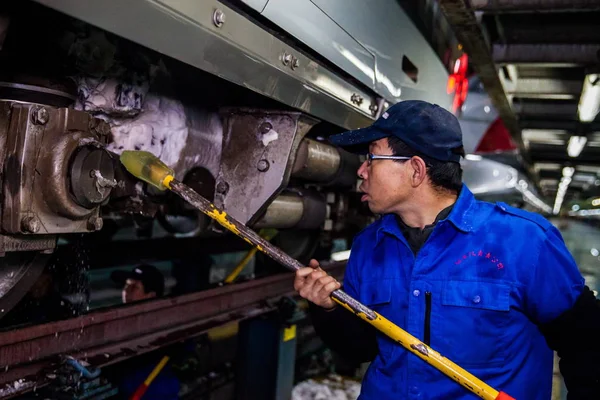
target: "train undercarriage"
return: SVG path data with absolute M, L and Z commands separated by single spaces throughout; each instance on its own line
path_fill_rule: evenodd
M 444 84 L 448 74 L 439 59 L 435 68 L 402 59 L 405 84 L 371 70 L 373 86 L 336 64 L 255 12 L 246 2 L 188 1 L 75 2 L 47 0 L 3 3 L 0 9 L 0 174 L 1 200 L 0 209 L 0 357 L 0 398 L 10 398 L 55 382 L 65 365 L 93 381 L 96 377 L 78 359 L 97 369 L 187 339 L 197 337 L 214 327 L 282 310 L 292 296 L 291 277 L 274 273 L 280 270 L 273 262 L 259 256 L 239 284 L 222 286 L 224 272 L 198 261 L 210 256 L 249 251 L 249 247 L 176 197 L 139 182 L 119 165 L 119 154 L 125 150 L 148 150 L 174 169 L 176 177 L 254 230 L 277 230 L 272 242 L 304 263 L 313 257 L 329 262 L 333 250 L 347 250 L 354 235 L 375 218 L 360 202 L 356 172 L 361 159 L 327 143 L 328 135 L 368 125 L 400 97 L 435 101 L 448 107 L 451 99 Z M 90 311 L 90 303 L 101 303 L 90 279 L 95 272 L 142 262 L 155 263 L 176 260 L 182 264 L 178 281 L 195 281 L 168 298 L 140 304 Z M 48 276 L 72 305 L 73 318 L 58 321 L 15 318 L 19 305 Z M 342 278 L 344 262 L 328 264 L 333 275 Z M 340 52 L 365 72 L 365 68 L 350 51 Z

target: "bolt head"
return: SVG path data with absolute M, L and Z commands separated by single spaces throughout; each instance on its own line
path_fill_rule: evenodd
M 282 58 L 282 60 L 283 64 L 287 66 L 288 65 L 291 63 L 293 58 L 291 54 L 285 53 L 283 53 Z
M 257 165 L 257 169 L 262 172 L 266 172 L 269 169 L 270 165 L 267 159 L 260 159 Z
M 221 194 L 224 195 L 228 192 L 229 188 L 229 186 L 227 182 L 221 181 L 219 182 L 218 182 L 216 187 L 216 191 Z
M 49 114 L 48 110 L 44 107 L 38 107 L 33 110 L 32 115 L 32 120 L 34 124 L 40 125 L 44 125 L 48 122 L 49 118 Z
M 362 104 L 363 100 L 363 99 L 360 95 L 356 94 L 353 94 L 351 97 L 351 101 L 355 104 L 359 106 Z
M 300 66 L 300 62 L 297 58 L 293 58 L 292 67 L 292 69 L 296 69 Z
M 103 219 L 99 217 L 90 217 L 88 221 L 88 228 L 89 230 L 98 231 L 102 229 L 103 225 Z
M 261 134 L 265 134 L 269 132 L 273 127 L 271 123 L 267 122 L 265 122 L 261 124 L 259 129 Z
M 222 10 L 218 9 L 214 12 L 213 16 L 213 20 L 214 24 L 218 27 L 220 27 L 225 23 L 226 19 L 225 14 Z
M 22 227 L 24 231 L 32 233 L 38 233 L 41 227 L 40 221 L 35 217 L 27 217 L 23 219 L 22 223 Z

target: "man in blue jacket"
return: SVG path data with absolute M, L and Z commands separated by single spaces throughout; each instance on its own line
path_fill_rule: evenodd
M 587 287 L 558 230 L 543 217 L 500 203 L 494 204 L 477 201 L 462 181 L 462 171 L 459 162 L 463 151 L 461 130 L 456 117 L 439 106 L 420 101 L 404 101 L 393 106 L 369 127 L 332 136 L 329 141 L 354 152 L 366 154 L 366 160 L 358 170 L 363 200 L 380 218 L 356 236 L 342 286 L 345 291 L 492 386 L 520 400 L 550 400 L 554 349 L 561 359 L 560 367 L 569 391 L 569 399 L 600 399 L 600 311 L 595 297 Z M 317 331 L 330 347 L 358 361 L 372 361 L 363 382 L 360 400 L 415 399 L 477 399 L 473 394 L 334 303 L 329 296 L 340 284 L 324 273 L 313 259 L 309 267 L 297 271 L 294 285 L 299 294 L 313 303 L 312 316 Z

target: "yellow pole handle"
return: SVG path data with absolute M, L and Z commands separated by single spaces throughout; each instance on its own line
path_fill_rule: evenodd
M 490 386 L 425 344 L 399 327 L 389 320 L 378 313 L 374 311 L 375 319 L 369 319 L 365 313 L 357 313 L 345 303 L 333 297 L 336 302 L 359 317 L 373 326 L 381 332 L 426 362 L 442 372 L 461 385 L 465 387 L 478 396 L 486 400 L 515 400 L 503 392 L 499 392 Z

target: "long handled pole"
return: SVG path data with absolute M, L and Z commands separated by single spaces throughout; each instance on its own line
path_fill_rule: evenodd
M 258 235 L 258 234 L 217 207 L 190 188 L 174 178 L 174 172 L 151 153 L 135 151 L 125 151 L 121 156 L 121 161 L 130 173 L 162 190 L 168 189 L 177 194 L 189 203 L 227 229 L 272 258 L 291 271 L 296 271 L 305 266 Z M 365 321 L 417 356 L 466 388 L 478 396 L 486 400 L 515 400 L 503 392 L 499 392 L 399 327 L 381 315 L 367 307 L 341 290 L 337 289 L 331 294 L 333 300 Z

